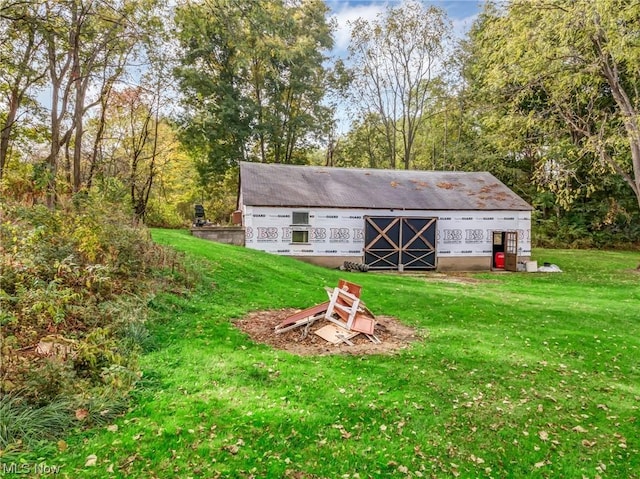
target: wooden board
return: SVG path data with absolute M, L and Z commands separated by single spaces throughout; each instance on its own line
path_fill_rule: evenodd
M 277 325 L 275 328 L 275 333 L 279 334 L 295 329 L 299 327 L 313 324 L 317 320 L 324 318 L 324 313 L 320 313 L 320 314 L 301 319 L 292 324 L 287 324 L 289 325 L 283 326 Z
M 329 324 L 315 331 L 314 333 L 329 342 L 333 344 L 338 344 L 344 341 L 344 339 L 350 339 L 361 333 L 358 332 L 350 331 L 334 324 Z
M 359 298 L 361 294 L 362 287 L 361 286 L 342 279 L 340 279 L 338 283 L 338 288 L 344 291 L 348 292 L 354 296 Z
M 300 320 L 326 312 L 330 302 L 325 302 L 303 310 L 293 314 L 282 321 L 279 325 L 281 328 L 291 324 L 295 323 Z
M 351 330 L 361 332 L 367 334 L 373 334 L 375 326 L 375 321 L 372 319 L 361 313 L 357 313 L 355 317 L 352 325 L 351 326 Z

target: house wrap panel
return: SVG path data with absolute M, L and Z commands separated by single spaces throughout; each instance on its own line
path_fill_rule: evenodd
M 518 256 L 531 256 L 531 211 L 443 211 L 421 210 L 377 209 L 297 208 L 283 207 L 243 206 L 246 247 L 277 254 L 293 256 L 351 256 L 355 258 L 363 256 L 364 238 L 364 216 L 404 216 L 437 218 L 436 256 L 441 257 L 478 256 L 492 256 L 492 231 L 518 231 Z M 304 227 L 292 225 L 292 211 L 309 212 L 309 224 Z M 308 230 L 308 244 L 292 243 L 292 233 L 293 229 Z

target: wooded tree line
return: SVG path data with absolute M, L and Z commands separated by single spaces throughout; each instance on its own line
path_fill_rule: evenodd
M 167 42 L 167 31 L 163 25 L 161 3 L 154 0 L 123 0 L 119 1 L 87 0 L 4 0 L 0 5 L 0 34 L 4 40 L 0 48 L 0 133 L 0 168 L 5 194 L 21 195 L 35 202 L 44 201 L 52 208 L 62 198 L 93 191 L 105 195 L 116 194 L 129 204 L 137 219 L 144 220 L 151 191 L 159 175 L 158 170 L 176 156 L 177 138 L 163 110 L 167 98 L 166 79 L 171 70 L 168 54 L 157 47 Z
M 118 196 L 138 218 L 156 224 L 178 224 L 191 216 L 193 202 L 205 202 L 211 219 L 224 220 L 234 206 L 237 162 L 248 161 L 412 169 L 489 170 L 535 206 L 541 234 L 561 237 L 563 242 L 588 246 L 608 242 L 637 242 L 640 235 L 640 129 L 638 88 L 640 71 L 639 4 L 620 0 L 535 1 L 488 2 L 464 40 L 454 41 L 451 23 L 442 9 L 413 0 L 393 4 L 374 20 L 353 21 L 348 53 L 343 59 L 331 57 L 336 26 L 327 5 L 319 0 L 274 0 L 255 2 L 232 0 L 179 1 L 173 9 L 156 0 L 1 0 L 0 35 L 7 39 L 0 48 L 0 168 L 4 192 L 21 192 L 53 206 L 58 198 L 81 193 Z M 348 132 L 338 131 L 338 116 L 351 120 Z

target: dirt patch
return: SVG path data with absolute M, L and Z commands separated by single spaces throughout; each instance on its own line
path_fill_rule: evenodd
M 279 334 L 275 334 L 275 326 L 287 317 L 298 311 L 294 309 L 282 309 L 253 312 L 241 319 L 234 321 L 235 326 L 247 334 L 253 341 L 264 344 L 299 355 L 352 354 L 356 355 L 373 354 L 392 354 L 409 346 L 412 342 L 420 340 L 424 335 L 414 329 L 403 324 L 393 317 L 385 316 L 376 316 L 375 335 L 381 340 L 381 344 L 374 344 L 365 336 L 361 334 L 350 340 L 355 344 L 351 346 L 345 344 L 333 345 L 316 335 L 314 331 L 328 324 L 327 320 L 318 320 L 310 327 L 307 336 L 303 337 L 304 327 L 299 328 Z

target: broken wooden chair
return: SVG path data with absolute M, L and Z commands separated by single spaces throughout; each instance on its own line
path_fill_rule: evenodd
M 304 326 L 303 337 L 307 336 L 310 326 L 320 319 L 325 319 L 333 323 L 318 329 L 314 333 L 331 343 L 336 344 L 344 343 L 353 346 L 351 339 L 361 333 L 374 343 L 379 344 L 380 340 L 374 335 L 375 317 L 360 299 L 362 286 L 340 279 L 337 288 L 325 288 L 329 297 L 329 301 L 314 306 L 300 311 L 284 319 L 280 324 L 275 327 L 275 333 L 280 334 Z

